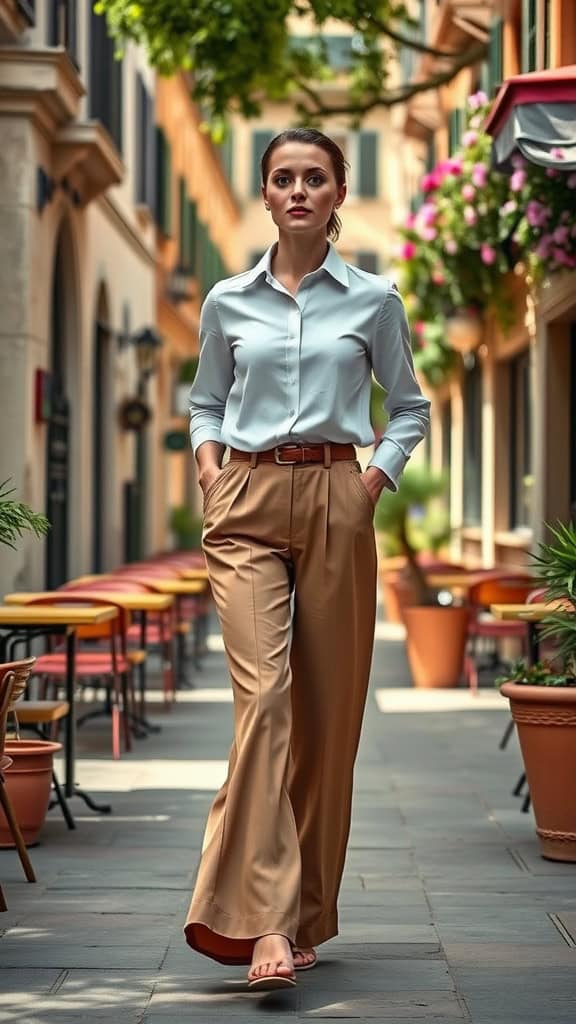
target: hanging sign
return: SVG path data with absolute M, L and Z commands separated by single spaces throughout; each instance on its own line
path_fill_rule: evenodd
M 124 400 L 119 407 L 119 419 L 121 427 L 125 430 L 138 431 L 142 429 L 149 421 L 151 417 L 151 408 L 140 398 L 135 397 Z
M 189 436 L 186 430 L 174 430 L 164 433 L 163 446 L 167 451 L 176 452 L 180 452 L 186 450 L 189 445 Z

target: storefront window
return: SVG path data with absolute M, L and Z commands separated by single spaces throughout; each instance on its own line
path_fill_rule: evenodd
M 481 521 L 482 499 L 482 373 L 480 364 L 474 356 L 468 356 L 469 364 L 466 368 L 464 379 L 464 465 L 463 482 L 464 486 L 463 503 L 464 526 L 478 526 Z
M 532 521 L 533 479 L 533 469 L 530 414 L 531 406 L 530 362 L 528 349 L 510 362 L 509 370 L 510 390 L 510 526 L 512 530 L 530 526 Z

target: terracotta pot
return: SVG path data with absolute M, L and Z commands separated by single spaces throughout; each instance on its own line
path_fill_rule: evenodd
M 398 624 L 402 622 L 402 610 L 406 606 L 415 602 L 415 588 L 398 572 L 382 572 L 380 576 L 380 589 L 386 622 Z
M 478 312 L 471 310 L 455 310 L 451 315 L 447 317 L 445 325 L 447 341 L 452 348 L 463 354 L 473 352 L 478 346 L 482 339 L 484 327 L 483 319 Z
M 414 685 L 423 688 L 447 688 L 456 686 L 459 682 L 462 674 L 470 611 L 468 607 L 444 607 L 412 606 L 403 609 L 403 620 L 406 627 L 406 643 L 408 659 Z
M 5 784 L 26 845 L 31 845 L 36 842 L 44 822 L 50 798 L 52 775 L 53 754 L 62 749 L 61 743 L 39 740 L 20 739 L 22 740 L 7 740 L 5 746 L 5 754 L 14 760 L 12 765 L 4 771 Z M 14 844 L 3 813 L 0 807 L 0 848 L 13 847 Z
M 525 685 L 508 682 L 500 686 L 500 692 L 509 699 L 512 715 L 517 728 L 542 854 L 547 859 L 571 862 L 576 862 L 576 801 L 574 797 L 574 788 L 576 776 L 576 687 L 550 687 Z

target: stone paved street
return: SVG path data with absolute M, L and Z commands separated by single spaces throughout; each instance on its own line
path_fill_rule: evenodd
M 539 858 L 531 815 L 523 815 L 511 789 L 521 769 L 515 737 L 504 753 L 496 748 L 507 719 L 505 704 L 489 689 L 472 706 L 465 692 L 424 695 L 410 689 L 401 642 L 384 638 L 385 626 L 379 625 L 373 677 L 358 768 L 353 828 L 341 898 L 341 936 L 321 948 L 319 968 L 301 976 L 295 992 L 256 996 L 246 990 L 243 970 L 220 967 L 188 951 L 181 934 L 207 809 L 222 775 L 231 733 L 231 708 L 223 658 L 216 636 L 194 689 L 182 692 L 179 706 L 168 716 L 157 714 L 164 732 L 137 744 L 134 752 L 115 765 L 109 758 L 106 722 L 80 735 L 79 781 L 113 803 L 114 815 L 100 818 L 74 800 L 79 829 L 69 834 L 56 810 L 51 812 L 41 845 L 31 851 L 40 884 L 26 885 L 13 851 L 0 852 L 0 874 L 10 911 L 0 917 L 0 1020 L 5 1024 L 183 1024 L 187 1021 L 270 1022 L 327 1019 L 433 1024 L 469 1021 L 476 1024 L 573 1024 L 576 1017 L 576 866 L 549 863 Z

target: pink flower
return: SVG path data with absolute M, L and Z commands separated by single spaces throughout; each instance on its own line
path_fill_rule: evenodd
M 473 94 L 468 97 L 468 106 L 473 110 L 477 110 L 488 102 L 488 97 L 485 92 L 480 90 Z
M 468 226 L 472 226 L 476 224 L 477 220 L 477 216 L 476 212 L 473 207 L 468 205 L 464 207 L 463 215 L 465 221 Z
M 485 265 L 491 265 L 495 262 L 497 254 L 494 248 L 486 243 L 483 243 L 481 247 L 480 253 L 482 261 Z
M 548 211 L 541 203 L 536 200 L 530 200 L 527 205 L 526 212 L 526 218 L 530 226 L 535 227 L 542 227 L 548 218 Z
M 413 326 L 413 332 L 417 335 L 421 335 L 424 331 L 425 325 L 424 321 L 416 321 Z
M 449 237 L 445 242 L 444 246 L 445 250 L 448 254 L 453 255 L 458 251 L 458 246 L 455 240 Z
M 571 173 L 568 177 L 566 181 L 567 187 L 571 189 L 576 189 L 576 173 Z
M 524 186 L 526 182 L 527 176 L 526 171 L 522 169 L 517 169 L 512 175 L 510 179 L 510 186 L 512 191 L 516 192 L 520 191 Z
M 536 248 L 536 253 L 539 258 L 544 259 L 548 258 L 549 250 L 553 240 L 551 235 L 545 233 L 540 240 Z
M 569 237 L 569 230 L 567 226 L 559 226 L 554 230 L 553 235 L 554 241 L 559 245 L 564 245 L 567 241 Z
M 559 171 L 552 167 L 550 167 L 546 169 L 546 177 L 553 179 L 559 177 Z
M 473 168 L 471 176 L 473 184 L 480 189 L 485 186 L 487 180 L 488 168 L 484 163 L 476 163 Z
M 435 284 L 440 285 L 445 283 L 445 278 L 441 265 L 433 269 L 431 274 L 432 280 Z
M 551 150 L 551 155 L 554 159 L 561 160 L 565 160 L 565 154 L 563 149 L 559 147 L 553 147 Z
M 440 182 L 436 173 L 434 171 L 423 176 L 421 182 L 421 186 L 422 190 L 426 193 L 434 190 L 439 186 Z
M 462 195 L 465 200 L 469 202 L 473 200 L 476 194 L 476 191 L 473 185 L 469 183 L 465 183 L 462 188 Z
M 564 249 L 557 247 L 553 247 L 552 254 L 553 258 L 557 264 L 565 266 L 571 266 L 571 259 Z
M 513 200 L 508 200 L 500 209 L 500 214 L 505 217 L 513 213 L 517 210 L 517 203 Z
M 411 229 L 415 226 L 416 216 L 412 211 L 406 217 L 405 224 L 406 228 Z
M 419 212 L 418 218 L 424 225 L 429 226 L 435 222 L 437 215 L 437 209 L 434 203 L 429 202 L 422 205 Z
M 421 238 L 425 241 L 433 241 L 437 236 L 437 232 L 435 228 L 431 226 L 424 225 L 420 230 L 419 234 Z
M 515 152 L 511 158 L 511 163 L 515 170 L 522 169 L 526 168 L 527 162 L 523 155 L 519 152 Z
M 477 141 L 479 136 L 477 131 L 473 130 L 468 130 L 463 134 L 462 139 L 462 143 L 465 147 L 469 147 L 474 145 Z
M 417 251 L 417 247 L 415 243 L 411 241 L 406 241 L 402 246 L 400 252 L 400 257 L 405 260 L 410 260 L 414 258 Z
M 455 176 L 461 175 L 463 166 L 461 158 L 453 157 L 455 158 L 449 158 L 446 162 L 446 166 L 449 173 Z
M 469 129 L 477 129 L 481 127 L 483 118 L 481 114 L 476 114 L 469 119 Z

